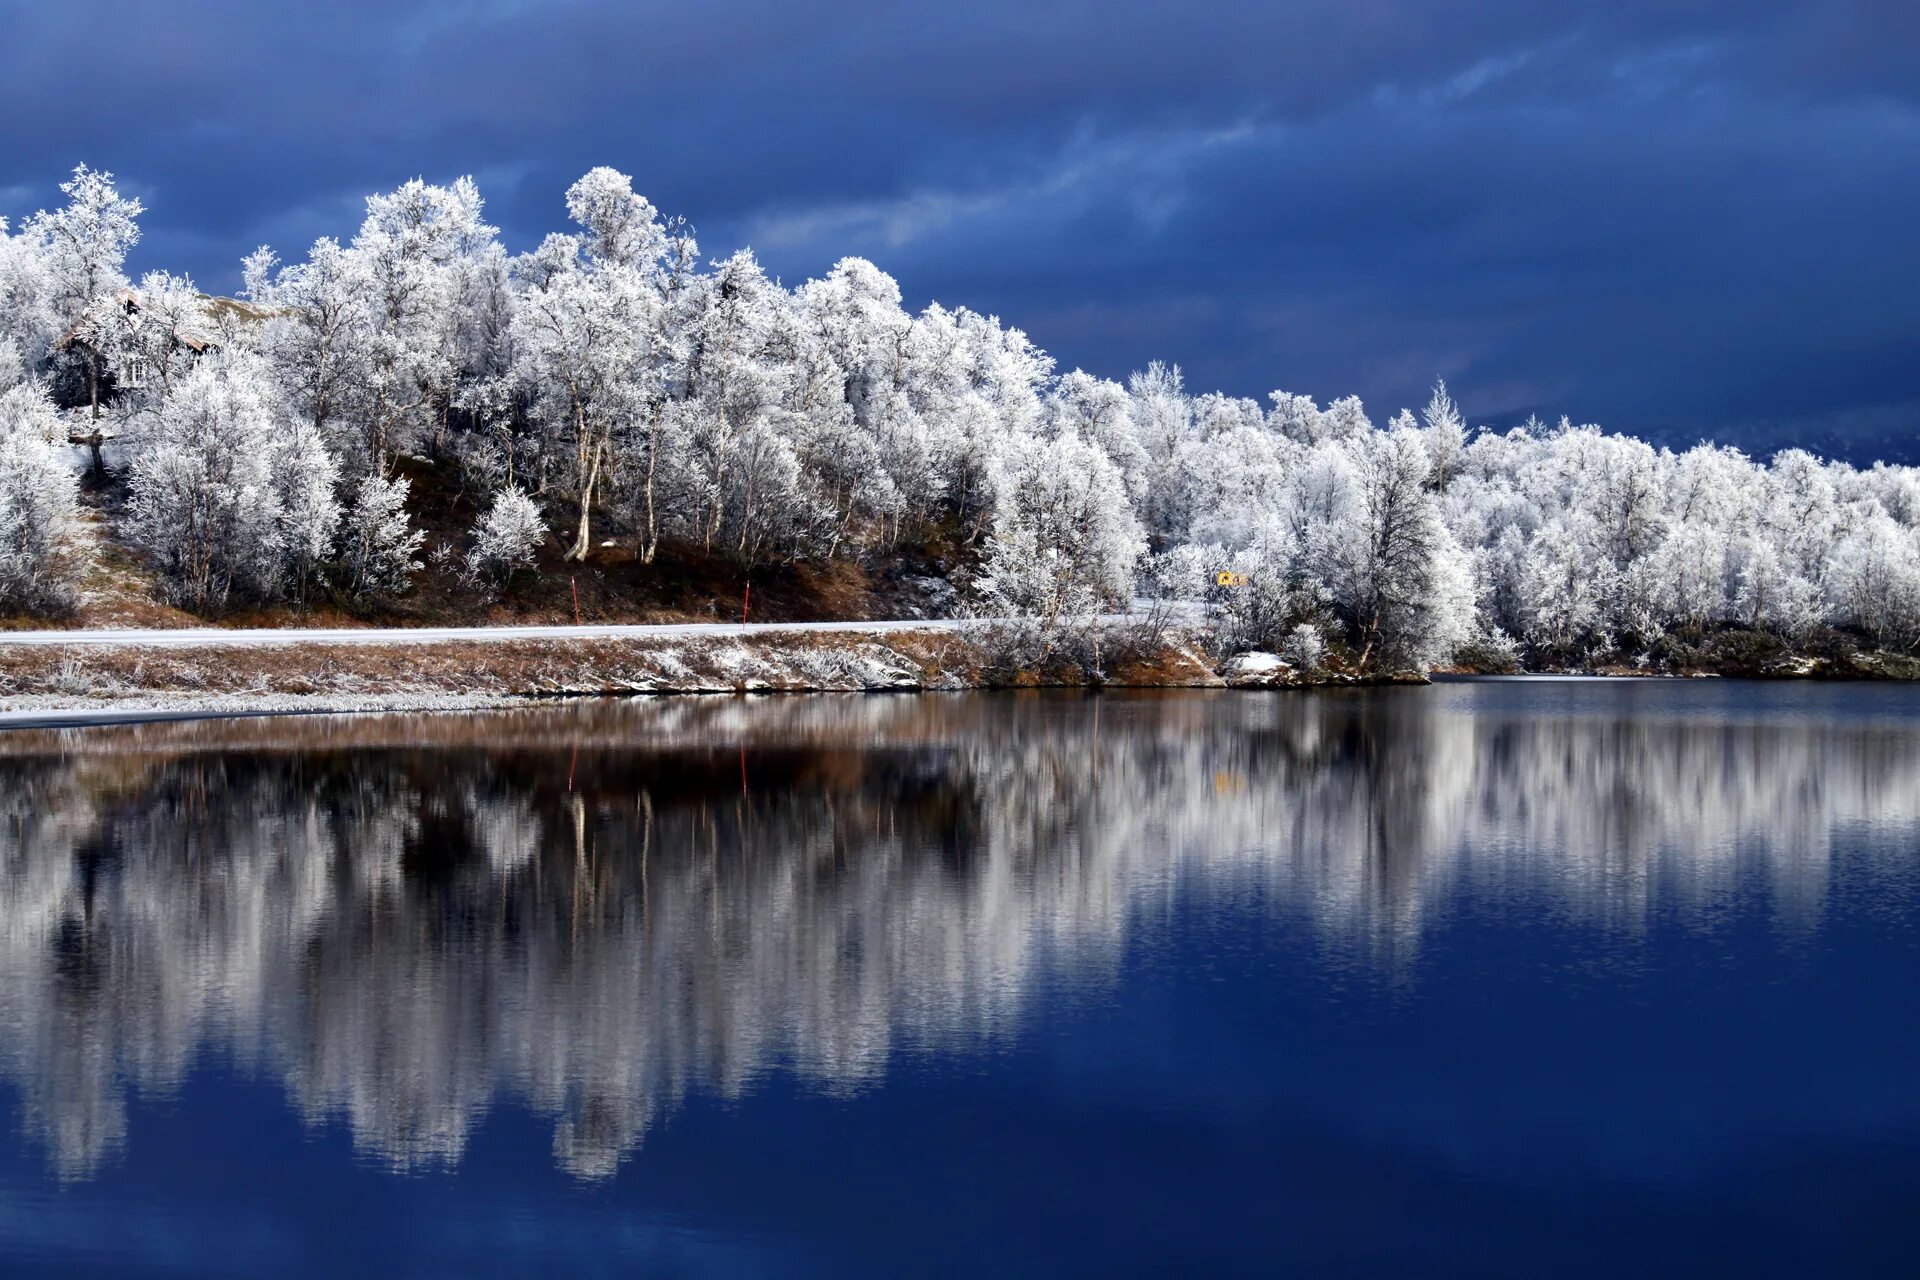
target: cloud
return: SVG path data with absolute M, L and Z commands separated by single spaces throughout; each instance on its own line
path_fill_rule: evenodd
M 24 7 L 0 53 L 0 114 L 25 125 L 0 137 L 0 213 L 28 213 L 76 161 L 104 165 L 141 184 L 150 205 L 142 257 L 232 288 L 240 255 L 264 239 L 292 252 L 319 234 L 350 235 L 363 194 L 412 178 L 481 174 L 491 213 L 520 248 L 561 221 L 560 192 L 591 164 L 620 166 L 663 208 L 690 216 L 710 252 L 750 243 L 789 282 L 860 252 L 900 276 L 906 295 L 1000 313 L 1072 364 L 1117 376 L 1153 357 L 1181 361 L 1195 383 L 1256 395 L 1278 384 L 1327 396 L 1355 390 L 1385 411 L 1447 375 L 1470 411 L 1503 420 L 1537 408 L 1657 433 L 1737 437 L 1749 421 L 1883 436 L 1920 389 L 1909 351 L 1920 308 L 1903 284 L 1919 265 L 1910 229 L 1920 201 L 1920 10 L 1902 1 L 1626 0 L 1581 11 L 1509 0 L 1441 6 L 1375 0 L 1231 1 L 1183 9 L 1145 0 L 925 5 L 718 0 L 702 6 L 525 0 L 344 1 L 322 8 L 185 1 Z

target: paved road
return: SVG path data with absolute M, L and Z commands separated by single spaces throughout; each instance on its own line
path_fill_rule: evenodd
M 272 645 L 372 645 L 463 642 L 504 642 L 524 640 L 657 639 L 767 635 L 828 632 L 879 633 L 919 630 L 953 630 L 985 624 L 977 620 L 904 620 L 878 621 L 782 623 L 700 623 L 694 624 L 380 628 L 226 629 L 215 628 L 48 630 L 0 631 L 0 647 L 142 646 L 147 647 L 238 647 Z
M 463 642 L 506 642 L 524 640 L 663 639 L 819 633 L 884 633 L 908 631 L 962 630 L 991 624 L 995 619 L 922 619 L 916 620 L 767 623 L 613 624 L 471 627 L 244 629 L 211 628 L 40 630 L 0 631 L 0 647 L 138 646 L 151 647 L 235 647 L 277 645 L 374 645 Z M 1151 601 L 1136 601 L 1134 613 L 1103 616 L 1098 621 L 1109 626 L 1139 620 L 1155 606 Z M 1199 621 L 1204 611 L 1198 606 L 1183 603 L 1167 606 L 1172 617 L 1185 622 Z

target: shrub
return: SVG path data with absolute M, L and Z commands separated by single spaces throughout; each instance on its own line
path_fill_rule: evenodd
M 406 479 L 390 479 L 373 470 L 362 479 L 342 528 L 343 556 L 350 591 L 361 599 L 404 594 L 410 586 L 412 574 L 422 567 L 417 557 L 425 535 L 411 527 L 405 505 L 410 486 Z
M 476 580 L 496 584 L 504 582 L 516 569 L 534 563 L 536 549 L 548 533 L 533 499 L 518 489 L 506 488 L 496 493 L 488 509 L 475 525 L 473 546 L 466 559 L 469 574 Z

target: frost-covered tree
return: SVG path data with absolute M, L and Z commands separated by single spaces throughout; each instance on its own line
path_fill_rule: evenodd
M 341 558 L 346 588 L 358 599 L 377 599 L 405 594 L 411 587 L 412 577 L 422 566 L 417 557 L 425 535 L 413 528 L 405 505 L 411 482 L 370 470 L 362 476 L 340 526 Z
M 283 585 L 304 603 L 309 588 L 322 580 L 324 567 L 330 558 L 343 513 L 337 491 L 340 465 L 318 429 L 305 420 L 288 421 L 271 445 L 270 466 L 274 492 L 277 541 Z
M 80 549 L 77 483 L 56 442 L 65 438 L 54 409 L 39 386 L 20 384 L 0 391 L 0 612 L 56 612 L 72 606 L 86 562 Z
M 682 507 L 703 550 L 725 545 L 725 524 L 729 513 L 752 510 L 746 498 L 752 475 L 741 476 L 742 463 L 757 460 L 771 414 L 781 407 L 793 366 L 781 364 L 778 340 L 787 331 L 782 321 L 784 294 L 766 275 L 750 253 L 741 252 L 718 264 L 714 275 L 701 281 L 693 304 L 684 375 L 691 488 Z
M 1325 641 L 1318 627 L 1311 623 L 1304 622 L 1294 626 L 1281 650 L 1281 656 L 1298 670 L 1313 672 L 1321 668 L 1325 651 Z
M 466 306 L 485 299 L 472 293 L 475 259 L 492 259 L 496 229 L 483 222 L 481 197 L 471 179 L 462 178 L 446 188 L 415 179 L 387 194 L 368 197 L 366 218 L 348 250 L 348 277 L 365 293 L 364 398 L 356 413 L 367 465 L 379 470 L 394 451 L 417 447 L 438 437 L 454 397 L 454 383 L 462 368 L 462 337 L 467 331 Z
M 1130 501 L 1137 506 L 1148 497 L 1157 470 L 1134 424 L 1132 399 L 1122 385 L 1076 370 L 1058 379 L 1046 399 L 1047 433 L 1054 436 L 1070 430 L 1102 450 L 1123 475 Z M 1186 442 L 1177 438 L 1173 445 L 1176 455 Z
M 1728 631 L 1766 631 L 1795 644 L 1827 644 L 1832 626 L 1875 645 L 1909 648 L 1920 634 L 1911 569 L 1920 536 L 1920 472 L 1901 466 L 1860 470 L 1793 449 L 1761 462 L 1719 445 L 1674 452 L 1568 420 L 1475 431 L 1443 382 L 1417 413 L 1400 409 L 1377 427 L 1360 400 L 1272 392 L 1266 402 L 1188 390 L 1177 366 L 1156 362 L 1122 382 L 1066 371 L 1019 329 L 964 307 L 905 308 L 899 283 L 874 262 L 852 256 L 793 288 L 769 277 L 748 249 L 703 264 L 685 222 L 663 216 L 615 169 L 593 168 L 564 193 L 571 229 L 510 260 L 471 181 L 412 182 L 373 198 L 350 241 L 321 238 L 295 263 L 261 249 L 243 263 L 248 305 L 202 298 L 186 278 L 152 270 L 129 292 L 124 271 L 141 209 L 104 174 L 81 167 L 65 185 L 66 207 L 0 230 L 0 391 L 115 415 L 130 451 L 130 533 L 161 567 L 174 597 L 204 609 L 333 583 L 362 598 L 405 589 L 420 545 L 395 468 L 402 452 L 448 468 L 433 494 L 503 495 L 489 511 L 531 537 L 525 502 L 568 526 L 566 555 L 583 561 L 622 540 L 650 567 L 663 544 L 734 563 L 853 561 L 878 571 L 910 555 L 979 581 L 991 607 L 1056 618 L 1124 601 L 1138 586 L 1211 601 L 1230 643 L 1284 648 L 1308 626 L 1340 660 L 1376 667 L 1437 663 L 1464 640 L 1539 664 L 1640 658 Z M 36 433 L 54 441 L 105 432 L 36 412 Z M 1247 584 L 1226 593 L 1209 585 L 1225 569 Z
M 277 402 L 262 366 L 249 359 L 200 362 L 184 376 L 137 443 L 128 479 L 134 537 L 160 569 L 170 596 L 191 609 L 218 610 L 235 597 L 269 599 L 279 590 L 283 531 L 273 472 Z
M 0 354 L 0 389 L 16 384 L 44 364 L 61 328 L 54 300 L 54 282 L 40 237 L 24 230 L 19 234 L 9 234 L 7 218 L 0 217 Z
M 533 563 L 537 549 L 547 533 L 536 504 L 530 496 L 517 489 L 502 489 L 496 493 L 473 529 L 473 543 L 466 560 L 470 574 L 478 580 L 493 583 L 503 581 L 517 569 Z
M 1419 660 L 1430 647 L 1424 631 L 1436 624 L 1439 612 L 1457 613 L 1457 603 L 1445 597 L 1450 584 L 1441 571 L 1450 548 L 1433 500 L 1426 488 L 1430 473 L 1429 457 L 1417 432 L 1405 428 L 1356 438 L 1362 442 L 1355 451 L 1356 495 L 1336 536 L 1330 582 L 1336 603 L 1353 629 L 1364 666 L 1375 650 L 1399 660 Z
M 1101 451 L 1075 434 L 1064 434 L 1049 442 L 1030 441 L 1008 451 L 996 482 L 998 502 L 979 589 L 993 607 L 1052 623 L 1066 616 L 1083 616 L 1125 606 L 1132 590 L 1135 565 L 1145 549 L 1144 538 L 1125 497 L 1125 483 L 1118 469 Z
M 247 297 L 271 312 L 259 344 L 294 412 L 324 436 L 338 438 L 360 434 L 353 425 L 370 413 L 373 326 L 372 301 L 356 259 L 331 238 L 316 240 L 306 260 L 275 271 L 276 258 L 264 245 L 246 260 Z
M 1192 404 L 1185 391 L 1180 367 L 1155 362 L 1129 379 L 1132 425 L 1146 459 L 1142 519 L 1150 538 L 1163 543 L 1175 535 L 1193 514 L 1182 481 L 1183 448 L 1192 431 Z
M 661 454 L 680 438 L 669 418 L 667 388 L 677 353 L 668 322 L 692 244 L 680 226 L 669 227 L 650 203 L 632 191 L 628 177 L 601 167 L 581 178 L 567 193 L 567 208 L 581 230 L 575 235 L 550 235 L 538 250 L 513 264 L 519 291 L 512 319 L 515 375 L 525 389 L 532 418 L 550 452 L 561 461 L 561 488 L 578 506 L 578 519 L 567 559 L 582 560 L 592 551 L 591 520 L 597 493 L 624 458 L 639 472 L 635 487 L 644 510 L 643 557 L 650 560 L 658 534 L 657 485 L 661 471 L 673 463 Z
M 1428 455 L 1430 484 L 1443 493 L 1463 464 L 1466 442 L 1466 423 L 1448 392 L 1444 380 L 1435 383 L 1431 397 L 1421 414 L 1423 441 Z
M 139 240 L 138 216 L 145 211 L 140 200 L 120 195 L 111 173 L 93 170 L 82 164 L 60 188 L 68 203 L 58 210 L 37 212 L 24 224 L 24 234 L 38 242 L 50 286 L 51 305 L 68 343 L 79 359 L 90 415 L 100 417 L 108 362 L 122 336 L 125 310 L 120 301 L 128 286 L 123 270 L 127 253 Z
M 28 365 L 17 344 L 11 338 L 0 338 L 0 391 L 5 391 L 24 384 L 29 380 Z
M 1920 644 L 1920 538 L 1882 513 L 1874 513 L 1833 548 L 1830 595 L 1842 621 L 1860 629 L 1880 643 L 1910 651 Z

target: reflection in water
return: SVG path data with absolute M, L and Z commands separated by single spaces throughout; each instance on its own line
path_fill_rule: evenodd
M 1816 929 L 1825 906 L 1831 833 L 1853 820 L 1910 827 L 1920 818 L 1920 733 L 1903 720 L 1547 713 L 1481 687 L 1352 695 L 932 696 L 634 701 L 477 716 L 249 721 L 21 735 L 0 739 L 0 1064 L 61 1175 L 88 1176 L 127 1141 L 127 1091 L 169 1091 L 210 1049 L 281 1084 L 311 1124 L 344 1116 L 360 1149 L 400 1169 L 457 1161 L 473 1124 L 495 1102 L 514 1099 L 554 1119 L 555 1160 L 581 1178 L 606 1177 L 690 1088 L 734 1095 L 776 1067 L 829 1091 L 860 1088 L 903 1046 L 958 1051 L 1005 1033 L 1041 968 L 1097 984 L 1113 973 L 1130 930 L 1179 895 L 1244 894 L 1313 920 L 1328 944 L 1397 970 L 1459 893 L 1539 903 L 1589 925 L 1633 931 L 1656 909 L 1704 919 L 1718 900 L 1759 887 L 1785 931 Z

